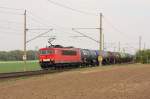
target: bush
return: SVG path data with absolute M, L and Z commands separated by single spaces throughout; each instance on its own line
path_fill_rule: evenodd
M 137 62 L 146 63 L 150 63 L 150 49 L 146 50 L 138 51 L 136 54 L 136 60 Z

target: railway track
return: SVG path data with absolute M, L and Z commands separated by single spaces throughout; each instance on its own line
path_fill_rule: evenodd
M 66 68 L 64 69 L 57 69 L 43 70 L 31 71 L 17 72 L 4 73 L 0 73 L 0 79 L 8 79 L 13 78 L 24 77 L 28 77 L 26 76 L 30 77 L 28 76 L 40 75 L 44 74 L 57 73 L 67 71 L 74 69 L 76 68 Z M 134 64 L 132 63 L 126 63 L 129 64 Z M 119 64 L 122 65 L 127 65 L 125 64 Z M 85 68 L 87 67 L 83 67 L 81 68 Z
M 12 78 L 25 77 L 37 75 L 48 74 L 52 73 L 56 73 L 66 71 L 69 69 L 65 69 L 63 70 L 44 70 L 30 71 L 18 72 L 4 73 L 0 73 L 0 79 L 8 79 Z

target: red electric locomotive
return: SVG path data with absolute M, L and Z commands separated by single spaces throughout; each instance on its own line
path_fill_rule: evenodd
M 48 47 L 46 48 L 42 48 L 38 51 L 40 52 L 39 57 L 39 62 L 42 68 L 45 69 L 53 67 L 57 67 L 71 65 L 79 66 L 81 62 L 81 54 L 80 49 L 76 48 L 67 48 L 63 47 L 63 48 L 52 47 Z

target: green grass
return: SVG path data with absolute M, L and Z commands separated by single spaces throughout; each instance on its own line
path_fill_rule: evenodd
M 0 62 L 0 73 L 13 72 L 17 72 L 27 70 L 25 71 L 37 70 L 41 69 L 38 63 L 38 61 L 27 61 L 26 66 L 23 61 L 6 61 L 8 62 L 4 61 L 2 62 Z

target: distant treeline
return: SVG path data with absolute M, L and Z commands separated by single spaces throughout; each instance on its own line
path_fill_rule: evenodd
M 136 54 L 136 58 L 137 62 L 146 63 L 150 63 L 150 49 L 146 50 L 138 51 Z
M 0 61 L 22 61 L 23 59 L 23 51 L 19 50 L 14 50 L 12 51 L 0 51 Z M 38 51 L 30 50 L 28 51 L 27 52 L 27 60 L 37 60 L 38 58 Z

